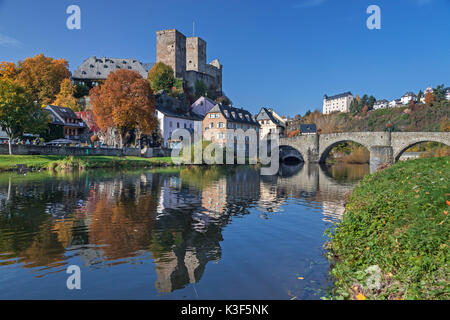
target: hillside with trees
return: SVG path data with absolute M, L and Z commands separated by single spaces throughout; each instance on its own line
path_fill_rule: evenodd
M 358 132 L 367 131 L 373 132 L 382 131 L 418 132 L 416 131 L 437 132 L 442 131 L 446 132 L 450 131 L 450 102 L 444 99 L 439 101 L 434 96 L 432 104 L 412 103 L 408 106 L 371 110 L 363 108 L 359 111 L 347 113 L 340 113 L 338 112 L 327 115 L 323 115 L 319 110 L 312 112 L 308 112 L 302 117 L 297 117 L 291 121 L 288 131 L 293 131 L 298 129 L 299 124 L 315 123 L 320 133 Z M 359 110 L 360 105 L 353 107 Z

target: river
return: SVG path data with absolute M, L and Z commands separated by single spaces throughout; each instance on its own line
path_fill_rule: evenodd
M 70 173 L 33 173 L 26 176 L 10 173 L 0 175 L 0 299 L 319 299 L 333 286 L 328 275 L 330 266 L 324 255 L 325 231 L 340 219 L 344 211 L 344 197 L 369 170 L 368 166 L 346 165 L 322 168 L 317 165 L 282 165 L 277 176 L 261 176 L 258 169 L 253 167 L 165 168 L 150 171 L 122 172 L 96 170 Z M 79 266 L 81 273 L 81 290 L 68 290 L 66 283 L 68 278 L 67 269 L 71 265 Z

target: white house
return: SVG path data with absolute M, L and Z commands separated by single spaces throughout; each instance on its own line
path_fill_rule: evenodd
M 350 105 L 354 98 L 351 92 L 346 92 L 344 93 L 335 95 L 330 97 L 326 95 L 324 95 L 323 104 L 323 114 L 329 114 L 336 111 L 346 113 L 350 111 Z
M 427 87 L 424 91 L 424 92 L 420 100 L 420 102 L 425 103 L 425 98 L 428 92 L 429 93 L 433 93 L 433 88 L 431 87 Z
M 373 108 L 374 110 L 388 108 L 389 106 L 389 101 L 385 99 L 381 100 L 379 100 L 374 103 Z
M 204 117 L 215 105 L 217 103 L 214 103 L 211 99 L 202 96 L 196 101 L 191 105 L 191 110 L 195 113 Z
M 449 100 L 450 100 L 450 87 L 449 87 L 445 89 L 446 99 Z
M 406 92 L 401 98 L 401 103 L 404 105 L 406 105 L 413 101 L 417 101 L 417 96 L 415 94 L 411 92 Z
M 159 123 L 159 127 L 163 140 L 163 147 L 167 148 L 171 148 L 175 145 L 179 144 L 180 141 L 172 141 L 171 137 L 173 132 L 177 129 L 185 129 L 189 130 L 192 134 L 196 132 L 202 133 L 202 126 L 203 116 L 198 115 L 191 111 L 183 114 L 170 109 L 165 108 L 157 105 L 156 110 L 156 115 Z
M 395 100 L 394 100 L 389 103 L 389 107 L 392 107 L 390 108 L 400 106 L 402 105 L 402 103 L 401 99 L 397 99 Z

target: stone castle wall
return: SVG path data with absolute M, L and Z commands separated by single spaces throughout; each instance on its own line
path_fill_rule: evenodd
M 183 78 L 186 70 L 186 38 L 183 34 L 174 29 L 171 30 L 157 31 L 157 62 L 162 62 L 172 67 L 175 73 L 175 77 L 179 78 Z

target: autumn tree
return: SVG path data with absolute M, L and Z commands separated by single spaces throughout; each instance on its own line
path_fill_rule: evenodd
M 426 105 L 431 106 L 433 105 L 435 100 L 434 98 L 434 94 L 432 92 L 428 92 L 425 96 L 425 101 Z
M 64 59 L 54 59 L 41 54 L 31 58 L 27 58 L 22 62 L 18 64 L 18 73 L 15 79 L 16 83 L 26 88 L 29 93 L 38 104 L 43 105 L 49 104 L 55 100 L 56 96 L 60 90 L 61 82 L 65 79 L 70 78 L 71 74 L 68 68 L 68 62 Z
M 4 80 L 0 79 L 0 125 L 5 131 L 9 140 L 9 154 L 12 155 L 11 140 L 20 137 L 25 133 L 40 133 L 47 129 L 47 126 L 50 120 L 48 115 L 41 110 L 40 106 L 35 103 L 25 88 L 18 85 L 9 80 Z
M 151 134 L 158 124 L 155 114 L 155 100 L 148 82 L 144 79 L 136 72 L 122 69 L 110 74 L 104 84 L 93 88 L 90 93 L 91 101 L 96 121 L 101 130 L 106 131 L 113 128 L 118 129 L 120 136 L 120 144 L 123 148 L 123 142 L 126 134 L 132 130 L 137 130 L 143 134 Z
M 161 90 L 166 90 L 167 92 L 171 92 L 176 83 L 176 81 L 172 67 L 161 62 L 157 62 L 150 71 L 148 75 L 148 79 L 151 87 L 154 92 L 157 92 Z
M 60 90 L 56 97 L 56 99 L 53 103 L 53 105 L 65 107 L 69 108 L 75 111 L 81 111 L 81 106 L 78 102 L 76 98 L 74 96 L 75 92 L 75 88 L 72 83 L 73 82 L 69 79 L 65 79 L 61 82 L 60 89 Z
M 7 79 L 13 81 L 16 79 L 18 73 L 18 69 L 15 63 L 3 61 L 4 62 L 0 62 L 0 79 L 4 79 L 5 80 Z

